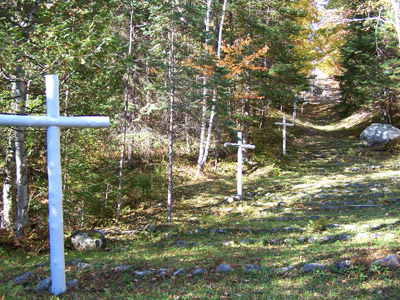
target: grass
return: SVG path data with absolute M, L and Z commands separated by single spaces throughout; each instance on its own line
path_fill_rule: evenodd
M 400 163 L 396 152 L 373 152 L 360 148 L 359 141 L 343 136 L 343 127 L 324 127 L 323 121 L 314 122 L 315 113 L 301 116 L 288 149 L 288 155 L 279 167 L 270 165 L 246 166 L 244 187 L 248 194 L 244 200 L 231 203 L 224 200 L 236 192 L 234 163 L 226 161 L 221 164 L 217 173 L 204 176 L 199 180 L 182 180 L 176 190 L 172 225 L 165 225 L 165 207 L 156 205 L 136 210 L 125 215 L 125 223 L 132 223 L 131 229 L 140 229 L 147 223 L 156 224 L 157 230 L 151 233 L 137 231 L 134 235 L 108 234 L 107 248 L 101 251 L 78 252 L 66 249 L 66 262 L 78 259 L 89 264 L 88 268 L 67 265 L 67 280 L 78 279 L 79 287 L 70 289 L 58 298 L 47 291 L 37 293 L 32 290 L 40 280 L 49 276 L 48 253 L 28 254 L 19 251 L 9 252 L 0 247 L 0 298 L 9 299 L 397 299 L 400 292 L 399 270 L 370 268 L 372 261 L 400 251 L 398 243 L 399 230 L 400 192 L 399 183 Z M 23 285 L 15 285 L 9 281 L 28 270 L 36 275 Z M 309 273 L 302 272 L 301 267 L 308 263 L 324 263 L 328 269 Z M 337 236 L 349 234 L 350 240 L 321 242 L 320 238 L 330 235 Z M 225 274 L 217 273 L 216 268 L 222 263 L 229 263 L 235 271 Z M 261 271 L 247 272 L 242 268 L 247 264 L 260 265 Z M 346 269 L 337 268 L 337 263 L 345 260 L 351 261 L 352 265 Z M 194 276 L 193 272 L 198 266 L 207 270 L 204 276 Z M 151 274 L 142 277 L 135 275 L 134 270 L 151 270 Z M 278 275 L 274 269 L 293 266 L 290 271 Z M 116 266 L 130 265 L 127 271 L 114 272 Z M 167 269 L 167 276 L 159 276 L 156 271 L 161 268 Z M 185 268 L 185 274 L 171 276 L 180 268 Z M 187 247 L 174 246 L 177 241 L 186 241 Z M 312 237 L 316 237 L 315 243 L 307 242 Z M 35 264 L 47 263 L 38 269 Z M 328 226 L 339 223 L 340 227 Z

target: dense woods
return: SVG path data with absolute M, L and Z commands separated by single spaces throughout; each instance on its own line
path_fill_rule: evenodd
M 271 148 L 280 149 L 280 141 L 269 139 L 271 133 L 265 134 L 265 127 L 278 133 L 278 129 L 267 124 L 269 112 L 282 107 L 291 113 L 295 96 L 309 90 L 312 70 L 317 66 L 335 75 L 340 82 L 343 97 L 339 107 L 346 113 L 372 104 L 378 108 L 384 122 L 392 122 L 398 94 L 399 48 L 398 32 L 398 1 L 329 1 L 329 11 L 319 12 L 313 0 L 241 0 L 85 1 L 75 0 L 67 1 L 9 1 L 0 2 L 0 113 L 38 115 L 46 114 L 43 74 L 57 74 L 60 78 L 60 113 L 65 116 L 84 115 L 110 115 L 113 128 L 97 130 L 62 129 L 62 158 L 65 224 L 72 228 L 105 225 L 123 219 L 139 205 L 153 202 L 174 203 L 173 183 L 179 183 L 173 173 L 177 164 L 187 166 L 189 176 L 200 176 L 217 168 L 220 158 L 227 154 L 222 142 L 235 140 L 237 130 L 244 133 L 244 143 L 261 143 L 251 160 L 259 163 L 272 162 Z M 2 200 L 2 228 L 15 228 L 17 236 L 23 236 L 30 224 L 45 224 L 47 215 L 46 130 L 26 128 L 1 128 L 0 133 Z M 322 16 L 325 26 L 315 26 Z

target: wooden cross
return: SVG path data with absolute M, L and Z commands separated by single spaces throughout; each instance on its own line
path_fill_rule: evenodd
M 242 198 L 242 174 L 243 156 L 243 152 L 242 154 L 243 149 L 255 149 L 255 145 L 253 145 L 243 144 L 242 139 L 242 133 L 238 131 L 237 137 L 238 135 L 238 143 L 226 143 L 225 142 L 224 147 L 231 146 L 233 146 L 238 148 L 238 158 L 237 179 L 237 196 L 241 198 Z
M 60 156 L 60 127 L 94 128 L 109 127 L 110 123 L 108 116 L 94 117 L 85 116 L 81 117 L 60 117 L 59 108 L 59 81 L 57 75 L 45 75 L 47 116 L 0 115 L 0 126 L 39 127 L 47 127 L 47 163 L 49 188 L 48 192 L 49 196 L 49 223 L 50 245 L 50 263 L 52 286 L 51 290 L 53 294 L 58 295 L 66 291 L 65 269 L 64 246 L 63 220 L 62 197 L 61 167 Z
M 286 155 L 286 126 L 294 126 L 294 122 L 292 123 L 286 123 L 286 117 L 287 116 L 283 115 L 283 122 L 275 122 L 276 125 L 280 125 L 283 126 L 283 154 Z

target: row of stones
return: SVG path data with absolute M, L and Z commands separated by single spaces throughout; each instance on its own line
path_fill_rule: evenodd
M 208 271 L 204 268 L 197 268 L 193 271 L 189 273 L 186 272 L 185 268 L 180 268 L 176 271 L 172 273 L 169 269 L 160 268 L 156 270 L 149 269 L 147 270 L 134 270 L 133 274 L 138 277 L 144 277 L 152 275 L 156 275 L 162 277 L 170 276 L 174 278 L 185 274 L 190 277 L 204 276 Z M 371 265 L 371 270 L 382 267 L 389 268 L 393 270 L 397 270 L 399 266 L 399 259 L 395 254 L 391 254 L 386 257 L 372 262 Z M 322 270 L 326 270 L 327 266 L 325 264 L 317 263 L 309 263 L 303 265 L 299 270 L 306 273 Z M 273 274 L 282 275 L 288 275 L 297 268 L 293 265 L 274 269 L 271 270 Z M 51 290 L 51 279 L 50 277 L 38 283 L 34 290 L 36 291 L 40 291 L 48 289 Z M 236 271 L 230 264 L 222 263 L 214 270 L 218 273 L 228 273 Z M 31 272 L 28 272 L 12 280 L 14 284 L 22 284 L 35 275 Z M 345 260 L 333 265 L 333 267 L 339 270 L 343 270 L 348 269 L 354 265 L 350 260 Z M 243 271 L 248 272 L 261 272 L 262 270 L 261 266 L 253 264 L 245 264 L 242 268 Z M 123 266 L 118 266 L 113 269 L 114 272 L 121 272 L 130 270 L 132 267 L 129 265 L 121 265 Z M 78 279 L 74 279 L 67 282 L 67 288 L 78 287 Z M 79 262 L 75 264 L 80 268 L 85 268 L 89 267 L 89 264 Z

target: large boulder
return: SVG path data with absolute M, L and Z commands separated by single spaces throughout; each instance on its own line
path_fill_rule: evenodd
M 99 249 L 105 246 L 105 238 L 104 233 L 100 230 L 80 230 L 78 231 L 74 231 L 71 235 L 70 242 L 71 240 L 71 245 L 72 249 L 77 250 L 82 250 L 80 251 L 88 250 Z
M 400 136 L 400 129 L 397 128 L 389 124 L 384 124 L 374 123 L 367 128 L 361 133 L 360 138 L 362 140 L 362 144 L 369 147 L 377 147 L 384 146 L 392 141 L 397 140 Z

